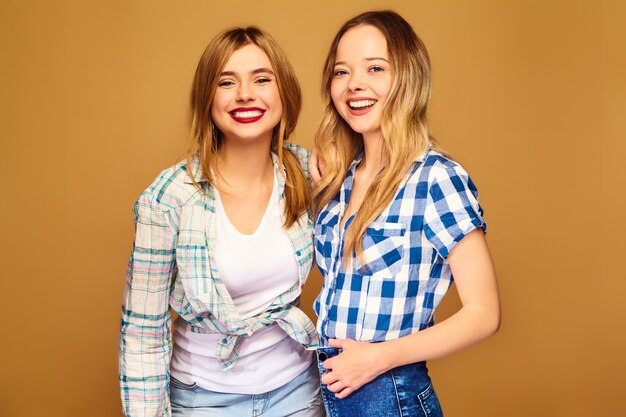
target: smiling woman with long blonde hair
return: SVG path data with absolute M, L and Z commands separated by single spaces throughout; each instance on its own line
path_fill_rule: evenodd
M 197 67 L 191 93 L 191 145 L 187 160 L 163 171 L 135 203 L 136 238 L 127 273 L 120 342 L 120 383 L 124 411 L 127 416 L 258 416 L 319 416 L 325 414 L 319 393 L 319 378 L 310 349 L 319 344 L 314 325 L 299 308 L 299 296 L 312 264 L 312 240 L 311 197 L 306 166 L 309 153 L 296 145 L 284 145 L 294 130 L 301 104 L 300 86 L 283 51 L 269 35 L 254 27 L 232 29 L 219 34 L 207 47 Z M 172 345 L 171 309 L 179 313 Z
M 326 109 L 316 136 L 316 144 L 324 168 L 322 177 L 314 192 L 318 212 L 315 227 L 316 262 L 324 277 L 324 284 L 315 304 L 322 347 L 317 350 L 323 396 L 329 415 L 333 417 L 383 416 L 442 416 L 442 410 L 426 370 L 426 361 L 456 352 L 497 332 L 500 318 L 496 277 L 484 236 L 486 228 L 476 189 L 465 170 L 438 149 L 428 130 L 427 108 L 431 90 L 430 63 L 425 46 L 402 16 L 390 11 L 364 13 L 346 22 L 334 38 L 324 67 L 323 92 Z M 463 307 L 450 318 L 440 323 L 434 324 L 434 312 L 454 277 Z

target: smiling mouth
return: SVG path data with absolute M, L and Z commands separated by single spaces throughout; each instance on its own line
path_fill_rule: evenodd
M 240 123 L 252 123 L 257 121 L 263 117 L 265 110 L 256 108 L 254 109 L 236 109 L 228 112 L 232 119 Z
M 374 100 L 360 100 L 356 101 L 348 101 L 348 104 L 351 109 L 362 109 L 371 107 L 378 101 Z
M 371 99 L 362 99 L 358 100 L 349 100 L 346 102 L 349 110 L 351 114 L 356 115 L 360 115 L 368 113 L 371 108 L 377 103 L 377 100 Z

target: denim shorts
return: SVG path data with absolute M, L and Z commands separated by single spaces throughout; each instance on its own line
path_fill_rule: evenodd
M 260 394 L 239 394 L 223 393 L 206 390 L 194 384 L 189 385 L 170 377 L 170 400 L 173 417 L 211 417 L 215 416 L 224 417 L 284 417 L 288 416 L 297 417 L 325 417 L 324 408 L 320 394 L 319 374 L 316 366 L 313 362 L 310 367 L 288 383 L 274 390 Z
M 328 417 L 443 417 L 442 409 L 429 377 L 425 362 L 420 362 L 395 368 L 385 372 L 344 399 L 338 399 L 326 386 L 322 384 L 322 394 Z M 318 365 L 320 376 L 325 372 L 322 364 L 326 359 L 336 356 L 341 353 L 340 349 L 327 347 L 318 349 Z

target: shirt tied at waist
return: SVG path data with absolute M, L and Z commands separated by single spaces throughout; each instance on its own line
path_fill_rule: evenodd
M 290 307 L 279 311 L 266 311 L 257 316 L 252 317 L 244 320 L 245 326 L 241 327 L 236 331 L 232 333 L 224 334 L 217 343 L 217 349 L 216 356 L 224 372 L 233 367 L 239 355 L 241 345 L 245 337 L 252 335 L 254 332 L 267 327 L 276 322 L 284 331 L 287 335 L 306 348 L 311 348 L 320 346 L 319 337 L 314 326 L 302 310 L 294 306 L 288 306 Z M 204 329 L 198 329 L 197 327 L 193 330 L 203 332 Z

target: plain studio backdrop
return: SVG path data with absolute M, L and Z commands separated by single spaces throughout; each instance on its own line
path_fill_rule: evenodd
M 468 350 L 430 363 L 431 375 L 448 417 L 610 416 L 622 413 L 626 346 L 626 274 L 623 269 L 626 205 L 624 157 L 626 145 L 626 7 L 624 2 L 594 1 L 275 1 L 12 1 L 0 1 L 0 248 L 2 267 L 2 314 L 6 324 L 1 349 L 0 415 L 7 417 L 38 416 L 121 416 L 117 376 L 118 335 L 124 275 L 133 239 L 132 203 L 160 171 L 178 160 L 188 144 L 188 99 L 195 66 L 209 39 L 230 26 L 255 24 L 271 33 L 287 52 L 302 85 L 304 104 L 294 141 L 310 149 L 321 112 L 320 85 L 322 64 L 332 37 L 345 20 L 365 10 L 389 8 L 403 14 L 426 44 L 432 59 L 434 86 L 430 115 L 433 135 L 470 173 L 478 187 L 488 226 L 488 239 L 497 268 L 503 307 L 502 329 L 496 336 Z M 311 306 L 322 281 L 315 269 L 303 294 L 304 310 L 313 317 Z M 439 310 L 439 321 L 460 307 L 454 287 Z

